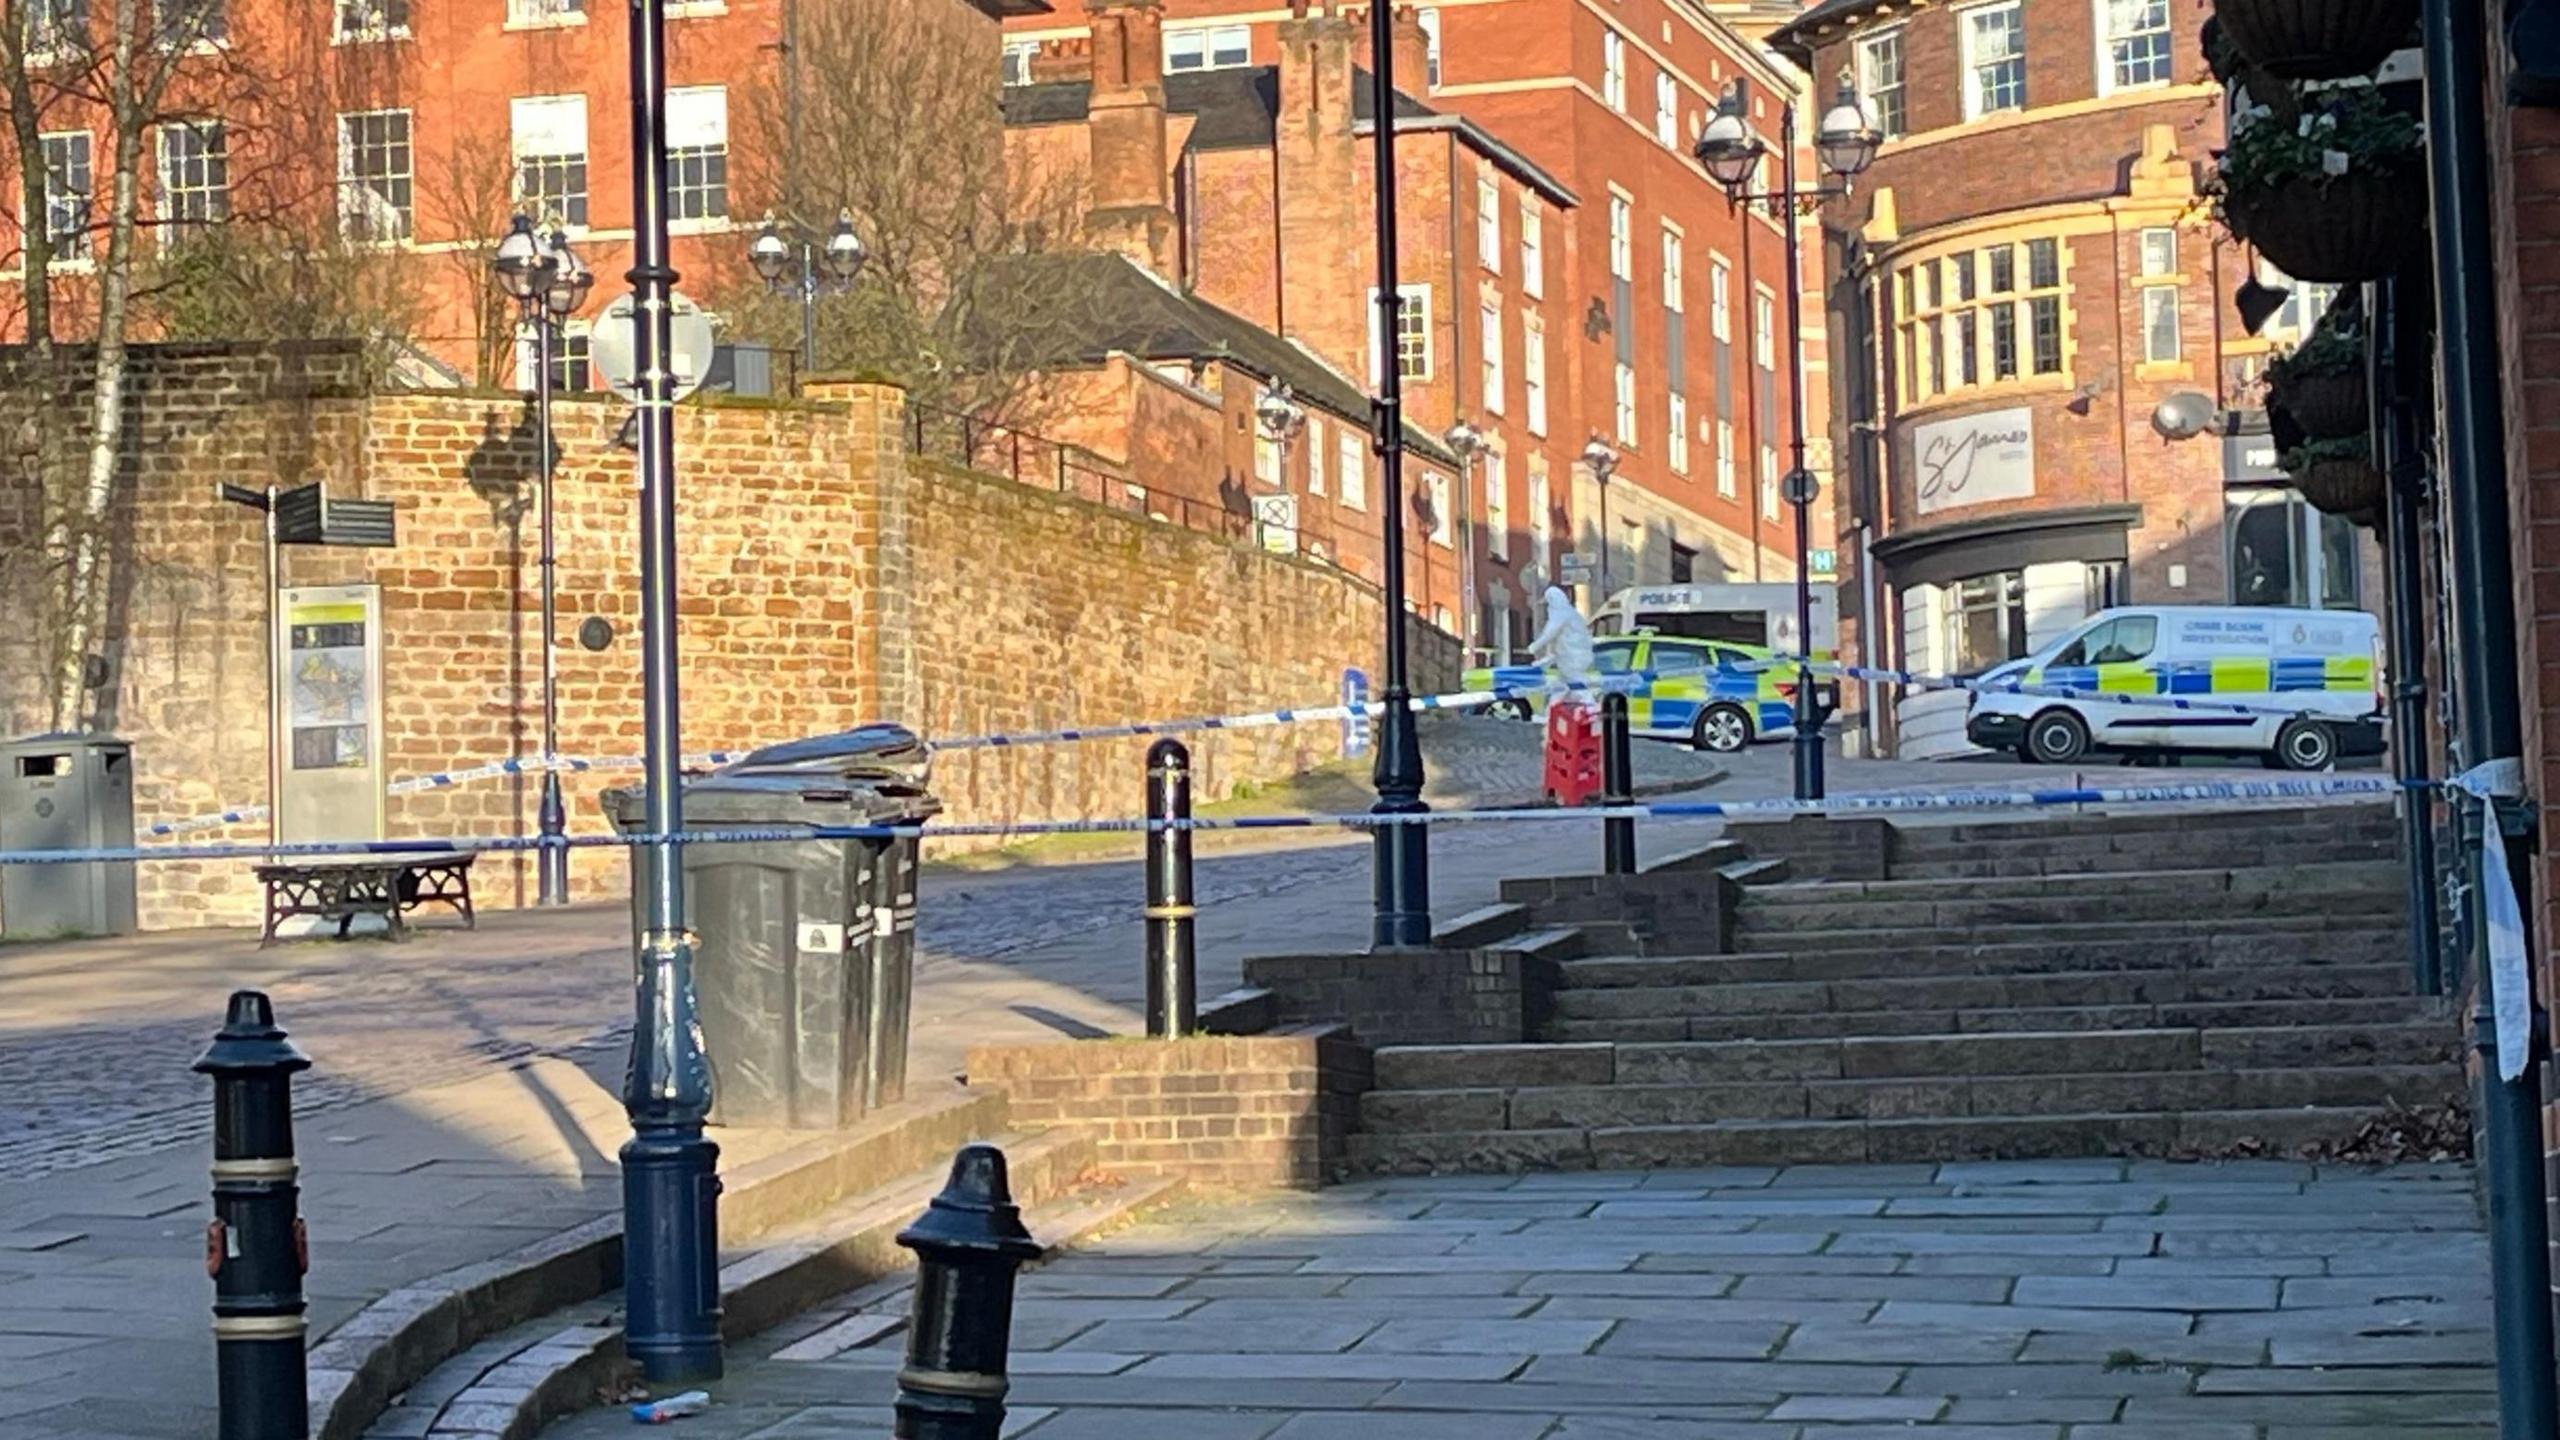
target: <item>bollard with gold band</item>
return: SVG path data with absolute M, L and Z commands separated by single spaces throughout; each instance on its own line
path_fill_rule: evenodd
M 307 1269 L 307 1239 L 300 1217 L 290 1098 L 291 1076 L 311 1063 L 276 1024 L 268 995 L 244 990 L 231 995 L 225 1024 L 193 1069 L 214 1078 L 213 1218 L 207 1229 L 206 1265 L 215 1285 L 219 1440 L 306 1440 L 308 1432 L 303 1276 Z
M 1147 1032 L 1153 1038 L 1180 1038 L 1196 1028 L 1195 923 L 1191 830 L 1151 824 L 1147 838 L 1145 907 Z M 1183 744 L 1170 738 L 1157 741 L 1147 755 L 1146 813 L 1150 822 L 1188 821 L 1192 815 L 1190 753 Z
M 906 1364 L 898 1376 L 893 1433 L 897 1440 L 997 1440 L 1004 1428 L 1010 1329 L 1018 1267 L 1043 1253 L 1022 1222 L 1010 1193 L 1006 1157 L 994 1145 L 972 1144 L 957 1153 L 945 1188 L 916 1222 L 897 1236 L 897 1243 L 917 1253 L 918 1273 L 912 1298 Z

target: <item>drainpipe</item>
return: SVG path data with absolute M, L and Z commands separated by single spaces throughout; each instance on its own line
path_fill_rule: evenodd
M 2426 481 L 2425 465 L 2400 379 L 2406 368 L 2399 312 L 2401 286 L 2394 280 L 2376 283 L 2367 309 L 2374 340 L 2370 354 L 2376 453 L 2383 457 L 2387 502 L 2384 530 L 2389 590 L 2388 680 L 2394 775 L 2400 781 L 2413 979 L 2420 994 L 2441 996 L 2446 990 L 2436 906 L 2436 864 L 2426 732 L 2420 493 Z
M 2455 654 L 2465 764 L 2523 759 L 2503 406 L 2489 205 L 2494 189 L 2485 134 L 2485 7 L 2481 0 L 2425 0 L 2423 47 L 2440 381 L 2445 512 L 2454 560 Z M 2542 1024 L 2534 1023 L 2521 1075 L 2500 1079 L 2493 1005 L 2496 989 L 2483 913 L 2473 910 L 2474 1047 L 2480 1071 L 2482 1163 L 2489 1212 L 2501 1440 L 2547 1440 L 2560 1432 L 2560 1399 L 2556 1399 L 2548 1221 L 2544 1193 L 2539 1071 L 2546 1046 Z M 2504 843 L 2511 876 L 2530 876 L 2537 846 L 2529 835 L 2505 835 L 2497 806 L 2481 805 L 2465 827 L 2473 906 L 2482 904 L 2485 845 Z M 2527 952 L 2526 1013 L 2532 1017 L 2532 953 Z

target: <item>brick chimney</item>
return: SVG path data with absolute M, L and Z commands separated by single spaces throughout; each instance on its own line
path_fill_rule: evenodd
M 1086 37 L 1042 41 L 1030 61 L 1030 80 L 1036 84 L 1090 80 L 1094 68 L 1092 46 Z
M 1168 279 L 1175 277 L 1175 229 L 1170 205 L 1164 94 L 1162 77 L 1161 0 L 1092 0 L 1087 9 L 1091 23 L 1092 93 L 1088 119 L 1092 204 L 1087 220 L 1088 235 L 1097 246 L 1118 252 Z
M 1369 185 L 1353 128 L 1354 59 L 1358 51 L 1356 27 L 1325 0 L 1321 10 L 1311 12 L 1308 0 L 1293 0 L 1292 17 L 1277 26 L 1280 48 L 1275 131 L 1281 331 L 1365 384 L 1368 369 L 1370 280 L 1364 267 L 1369 253 Z
M 1392 78 L 1397 89 L 1407 95 L 1420 96 L 1427 93 L 1429 81 L 1428 63 L 1429 41 L 1420 21 L 1418 9 L 1413 4 L 1397 5 L 1391 16 L 1391 52 L 1393 60 Z

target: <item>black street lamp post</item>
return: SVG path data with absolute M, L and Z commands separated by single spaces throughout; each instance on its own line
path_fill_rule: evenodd
M 1373 403 L 1374 446 L 1380 458 L 1383 548 L 1381 566 L 1385 634 L 1383 722 L 1373 776 L 1377 797 L 1371 812 L 1379 817 L 1418 816 L 1429 812 L 1421 796 L 1425 775 L 1412 708 L 1406 628 L 1401 348 L 1399 343 L 1402 303 L 1398 284 L 1393 6 L 1373 3 L 1369 8 L 1373 134 L 1373 190 L 1377 273 L 1377 395 Z M 1373 945 L 1377 948 L 1423 947 L 1430 942 L 1428 826 L 1420 820 L 1391 820 L 1375 827 L 1373 841 L 1374 883 Z
M 539 475 L 538 495 L 543 778 L 539 805 L 538 904 L 549 906 L 568 904 L 569 851 L 565 844 L 566 812 L 557 766 L 558 724 L 554 488 L 557 459 L 551 416 L 556 329 L 582 307 L 594 282 L 593 272 L 571 251 L 558 224 L 538 235 L 532 217 L 519 213 L 498 248 L 493 267 L 503 288 L 518 304 L 522 325 L 533 332 L 536 348 L 535 384 Z
M 855 231 L 850 208 L 840 211 L 834 230 L 822 244 L 804 232 L 795 240 L 784 235 L 774 215 L 768 210 L 757 236 L 749 246 L 749 259 L 761 278 L 776 294 L 798 293 L 802 312 L 802 375 L 815 373 L 818 366 L 816 315 L 819 296 L 851 289 L 868 254 Z M 795 247 L 797 251 L 797 275 L 790 273 Z
M 1477 461 L 1490 449 L 1490 441 L 1480 428 L 1462 416 L 1444 432 L 1443 439 L 1459 462 L 1456 526 L 1459 546 L 1459 580 L 1462 596 L 1459 612 L 1461 651 L 1467 665 L 1475 663 L 1472 637 L 1476 634 L 1481 602 L 1477 574 L 1473 496 L 1478 472 Z
M 1844 73 L 1832 108 L 1823 115 L 1813 140 L 1820 164 L 1841 183 L 1798 186 L 1796 109 L 1791 99 L 1781 107 L 1781 186 L 1775 191 L 1748 190 L 1767 148 L 1750 124 L 1748 79 L 1737 77 L 1694 147 L 1695 155 L 1735 205 L 1758 205 L 1780 222 L 1784 239 L 1790 363 L 1791 468 L 1783 483 L 1783 496 L 1794 512 L 1799 667 L 1794 698 L 1794 798 L 1822 800 L 1825 708 L 1816 694 L 1810 659 L 1813 649 L 1810 561 L 1810 508 L 1819 488 L 1806 463 L 1800 219 L 1831 197 L 1848 194 L 1856 176 L 1870 165 L 1883 136 Z
M 1621 463 L 1620 453 L 1595 431 L 1580 453 L 1580 459 L 1593 478 L 1597 489 L 1598 532 L 1594 558 L 1596 567 L 1593 606 L 1595 613 L 1607 603 L 1611 576 L 1608 560 L 1610 543 L 1608 493 L 1609 482 Z
M 718 1378 L 723 1368 L 717 1264 L 718 1147 L 703 1132 L 711 1100 L 711 1076 L 701 1043 L 677 833 L 682 829 L 676 574 L 673 314 L 675 271 L 671 265 L 665 124 L 666 93 L 665 0 L 632 0 L 629 43 L 634 189 L 633 341 L 637 462 L 642 483 L 640 509 L 646 827 L 652 837 L 641 853 L 642 921 L 637 960 L 637 1014 L 623 1099 L 635 1132 L 620 1152 L 624 1183 L 626 1349 L 650 1382 L 662 1384 Z

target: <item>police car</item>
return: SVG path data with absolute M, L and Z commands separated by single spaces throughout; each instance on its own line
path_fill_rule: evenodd
M 1697 749 L 1727 754 L 1755 741 L 1793 735 L 1795 680 L 1781 668 L 1750 668 L 1770 660 L 1774 651 L 1742 643 L 1647 635 L 1604 637 L 1594 644 L 1594 667 L 1601 677 L 1634 677 L 1627 693 L 1632 734 L 1687 742 Z M 1464 690 L 1519 690 L 1522 696 L 1497 702 L 1494 712 L 1528 719 L 1543 715 L 1551 690 L 1561 689 L 1562 679 L 1554 670 L 1530 664 L 1472 669 L 1462 679 Z
M 2368 612 L 2257 607 L 2125 607 L 2101 611 L 2036 654 L 1987 671 L 1981 679 L 2097 692 L 2091 698 L 1977 692 L 1968 702 L 1966 735 L 1977 747 L 2014 752 L 2030 762 L 2069 764 L 2093 752 L 2256 755 L 2272 768 L 2325 770 L 2341 757 L 2382 753 L 2384 697 L 2378 620 Z M 2133 703 L 2114 697 L 2155 696 L 2266 707 L 2275 713 L 2258 714 Z

